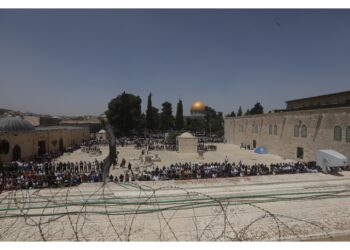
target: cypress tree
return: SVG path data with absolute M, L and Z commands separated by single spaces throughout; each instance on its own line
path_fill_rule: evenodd
M 177 103 L 177 108 L 175 122 L 175 127 L 178 131 L 179 130 L 183 129 L 184 125 L 183 108 L 182 100 L 179 100 L 178 105 Z

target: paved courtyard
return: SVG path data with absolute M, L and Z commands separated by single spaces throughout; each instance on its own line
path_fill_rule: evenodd
M 154 166 L 158 166 L 161 167 L 176 163 L 183 163 L 188 162 L 197 163 L 204 162 L 208 163 L 215 162 L 223 162 L 226 156 L 230 162 L 237 162 L 242 161 L 242 163 L 252 165 L 256 163 L 261 163 L 269 165 L 272 163 L 293 162 L 293 160 L 285 159 L 279 156 L 271 154 L 259 154 L 255 153 L 251 150 L 240 149 L 238 145 L 218 143 L 216 151 L 206 152 L 203 159 L 199 159 L 198 154 L 190 153 L 178 153 L 174 151 L 150 151 L 148 155 L 153 156 L 159 155 L 160 161 L 154 162 Z M 70 154 L 65 153 L 65 154 L 57 159 L 57 161 L 71 161 L 75 162 L 80 160 L 85 161 L 93 161 L 96 159 L 99 161 L 103 160 L 107 155 L 109 150 L 108 146 L 100 146 L 102 154 L 98 156 L 89 154 L 81 151 L 80 149 Z M 117 147 L 119 154 L 119 164 L 124 158 L 128 165 L 129 161 L 133 167 L 140 167 L 142 164 L 140 160 L 141 153 L 141 149 L 137 149 L 133 146 L 128 146 L 124 147 Z M 122 169 L 118 168 L 110 170 L 113 175 L 122 173 L 126 169 Z

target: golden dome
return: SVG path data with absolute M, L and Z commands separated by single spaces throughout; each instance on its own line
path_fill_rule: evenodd
M 205 110 L 205 106 L 203 102 L 199 101 L 194 101 L 196 102 L 192 103 L 191 108 L 191 112 L 203 112 Z

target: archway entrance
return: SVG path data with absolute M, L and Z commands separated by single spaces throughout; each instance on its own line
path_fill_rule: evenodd
M 61 137 L 59 140 L 59 151 L 62 152 L 64 151 L 64 147 L 63 140 Z
M 4 139 L 0 141 L 0 154 L 4 154 L 4 155 L 8 154 L 10 147 L 9 142 L 6 140 Z
M 253 140 L 253 148 L 256 148 L 256 140 Z
M 45 141 L 39 141 L 38 144 L 38 155 L 41 156 L 45 154 L 46 152 L 46 145 Z
M 18 145 L 14 145 L 16 146 L 13 148 L 13 155 L 12 160 L 15 161 L 20 160 L 21 158 L 21 149 Z

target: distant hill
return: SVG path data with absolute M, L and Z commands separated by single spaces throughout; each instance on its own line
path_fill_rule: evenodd
M 44 114 L 40 114 L 28 112 L 24 112 L 11 110 L 10 109 L 0 108 L 0 116 L 6 115 L 17 116 L 22 116 L 20 117 L 27 116 L 46 117 L 52 117 L 59 118 L 64 121 L 65 120 L 86 121 L 89 120 L 97 120 L 97 117 L 95 116 L 90 115 L 82 116 L 55 116 Z

